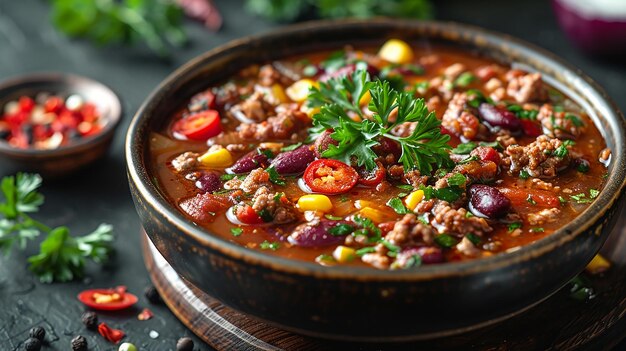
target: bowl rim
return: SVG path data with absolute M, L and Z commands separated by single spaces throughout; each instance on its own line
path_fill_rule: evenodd
M 0 141 L 0 153 L 16 157 L 25 158 L 43 158 L 59 156 L 81 152 L 91 148 L 95 145 L 107 140 L 116 129 L 121 122 L 124 111 L 123 104 L 118 94 L 109 86 L 97 80 L 84 76 L 71 73 L 48 71 L 39 72 L 17 75 L 5 79 L 0 82 L 0 97 L 6 89 L 26 84 L 44 84 L 54 82 L 79 82 L 93 86 L 97 86 L 105 92 L 109 94 L 113 103 L 107 116 L 108 122 L 100 133 L 54 149 L 21 149 L 13 147 L 4 141 Z M 77 90 L 75 93 L 80 94 Z
M 405 20 L 384 18 L 369 19 L 323 20 L 305 22 L 234 40 L 214 48 L 188 61 L 173 72 L 154 89 L 137 111 L 131 122 L 127 133 L 125 147 L 128 174 L 132 189 L 167 222 L 184 235 L 190 236 L 201 244 L 230 258 L 286 274 L 296 274 L 326 279 L 346 279 L 360 281 L 421 281 L 493 271 L 543 255 L 583 234 L 591 225 L 600 221 L 606 212 L 616 206 L 617 200 L 626 187 L 626 144 L 624 140 L 626 133 L 626 120 L 616 104 L 598 84 L 580 70 L 549 51 L 535 45 L 509 35 L 488 30 L 476 26 L 454 22 Z M 392 271 L 375 269 L 367 267 L 337 266 L 330 268 L 311 262 L 279 257 L 246 248 L 201 228 L 188 219 L 164 198 L 153 183 L 143 162 L 147 135 L 142 146 L 134 136 L 142 130 L 142 126 L 151 119 L 146 113 L 152 103 L 169 91 L 169 87 L 181 77 L 223 52 L 250 45 L 259 40 L 278 40 L 282 37 L 312 30 L 348 30 L 352 27 L 374 24 L 399 29 L 405 27 L 421 27 L 447 30 L 458 35 L 470 33 L 489 43 L 505 43 L 523 57 L 534 57 L 554 65 L 578 78 L 594 92 L 609 113 L 602 118 L 612 122 L 615 133 L 615 147 L 612 151 L 612 167 L 604 188 L 592 204 L 576 218 L 550 235 L 524 246 L 488 257 L 465 261 L 423 266 L 414 271 L 398 270 Z

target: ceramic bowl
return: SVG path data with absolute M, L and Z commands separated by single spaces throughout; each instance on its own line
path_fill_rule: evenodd
M 0 107 L 11 101 L 17 100 L 21 96 L 36 97 L 40 92 L 66 96 L 77 94 L 87 101 L 94 103 L 106 124 L 101 132 L 91 137 L 81 139 L 64 146 L 54 149 L 46 150 L 14 148 L 4 141 L 0 141 L 0 158 L 6 164 L 3 170 L 12 173 L 19 171 L 40 173 L 44 177 L 58 178 L 74 172 L 95 161 L 104 155 L 110 146 L 113 136 L 122 116 L 122 105 L 120 99 L 110 88 L 99 82 L 88 78 L 75 75 L 60 73 L 39 73 L 6 80 L 0 83 Z
M 462 332 L 502 320 L 536 304 L 555 292 L 581 271 L 601 247 L 617 218 L 623 203 L 626 165 L 625 123 L 622 115 L 604 91 L 585 74 L 548 52 L 509 36 L 462 24 L 378 19 L 304 23 L 262 35 L 237 40 L 212 50 L 192 60 L 169 76 L 149 97 L 134 117 L 127 135 L 126 152 L 131 191 L 143 225 L 153 243 L 179 275 L 223 303 L 237 310 L 290 331 L 325 338 L 365 341 L 394 341 L 432 338 Z M 548 237 L 513 251 L 474 261 L 425 266 L 413 271 L 383 271 L 361 267 L 324 267 L 313 263 L 290 260 L 247 249 L 196 226 L 167 201 L 146 167 L 150 131 L 161 130 L 174 111 L 181 106 L 196 92 L 229 76 L 247 65 L 323 49 L 339 48 L 345 45 L 380 45 L 389 38 L 401 38 L 409 42 L 452 46 L 490 57 L 507 64 L 542 73 L 549 83 L 567 92 L 585 108 L 602 133 L 613 154 L 606 186 L 594 203 L 576 219 Z

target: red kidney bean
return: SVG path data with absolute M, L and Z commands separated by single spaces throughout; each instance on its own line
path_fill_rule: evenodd
M 306 223 L 300 225 L 294 229 L 293 233 L 288 236 L 287 241 L 294 245 L 302 247 L 322 247 L 334 245 L 344 242 L 345 235 L 339 236 L 329 233 L 330 229 L 340 224 L 345 224 L 355 226 L 346 221 L 339 221 L 321 220 L 317 225 L 313 225 Z
M 519 119 L 515 115 L 513 112 L 500 108 L 498 108 L 488 103 L 482 103 L 479 107 L 479 111 L 480 117 L 492 127 L 499 127 L 508 130 L 512 132 L 517 132 L 521 131 L 522 126 Z
M 291 175 L 303 173 L 307 167 L 309 163 L 313 162 L 315 159 L 314 153 L 310 149 L 309 145 L 304 145 L 294 150 L 281 153 L 273 160 L 271 164 L 280 175 Z
M 219 174 L 213 172 L 205 173 L 198 178 L 195 183 L 196 187 L 202 191 L 200 192 L 207 193 L 211 193 L 217 191 L 221 189 L 222 185 Z
M 243 173 L 247 173 L 259 167 L 264 167 L 268 165 L 268 159 L 266 155 L 255 150 L 250 152 L 243 156 L 239 159 L 226 171 L 237 174 Z
M 511 206 L 511 201 L 497 189 L 488 185 L 474 184 L 469 188 L 470 196 L 470 211 L 475 215 L 479 217 L 496 218 L 504 216 L 509 210 Z
M 351 76 L 357 69 L 356 64 L 349 64 L 335 71 L 330 73 L 326 73 L 320 76 L 319 80 L 322 82 L 326 82 L 328 80 L 332 78 L 336 78 L 344 76 Z M 380 74 L 380 71 L 375 67 L 368 64 L 366 69 L 370 76 L 372 80 Z
M 335 140 L 330 136 L 333 132 L 332 128 L 323 132 L 320 136 L 318 136 L 313 145 L 313 151 L 316 158 L 322 158 L 322 153 L 328 149 L 329 145 L 333 145 L 337 146 L 339 142 Z

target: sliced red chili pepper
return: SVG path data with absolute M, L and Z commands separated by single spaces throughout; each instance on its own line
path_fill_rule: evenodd
M 91 308 L 97 310 L 119 310 L 128 308 L 135 304 L 138 300 L 136 296 L 130 293 L 124 291 L 118 288 L 119 289 L 91 289 L 81 292 L 78 296 L 79 301 Z M 116 294 L 120 295 L 120 299 L 113 301 L 100 303 L 96 303 L 95 294 L 106 295 L 111 295 Z
M 117 344 L 124 338 L 125 334 L 122 330 L 110 328 L 106 323 L 103 322 L 98 325 L 98 330 L 99 334 L 105 338 L 108 341 L 112 343 Z
M 525 135 L 532 137 L 536 137 L 542 135 L 542 130 L 541 126 L 537 123 L 530 120 L 524 119 L 520 119 L 520 122 Z
M 331 159 L 323 159 L 312 162 L 306 169 L 303 177 L 305 182 L 312 191 L 319 193 L 333 195 L 347 192 L 355 186 L 359 177 L 358 173 L 351 167 L 339 161 Z
M 172 128 L 175 136 L 180 135 L 187 139 L 196 140 L 205 140 L 217 135 L 222 132 L 222 129 L 219 112 L 215 110 L 209 110 L 205 111 L 199 112 L 177 121 Z
M 384 167 L 380 162 L 376 162 L 377 167 L 372 170 L 368 171 L 365 167 L 361 167 L 357 168 L 357 172 L 359 176 L 358 183 L 365 186 L 372 187 L 376 186 L 384 180 L 386 175 L 386 171 Z
M 235 213 L 238 220 L 245 224 L 251 224 L 251 225 L 264 223 L 264 221 L 256 212 L 251 206 L 247 205 L 237 205 L 235 211 Z

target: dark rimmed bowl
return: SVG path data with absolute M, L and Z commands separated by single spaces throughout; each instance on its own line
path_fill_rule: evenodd
M 0 156 L 6 164 L 7 170 L 11 173 L 18 171 L 36 172 L 45 177 L 58 178 L 69 174 L 78 170 L 102 157 L 107 151 L 110 145 L 116 129 L 122 117 L 122 105 L 120 99 L 109 87 L 92 79 L 76 75 L 61 73 L 36 73 L 6 80 L 0 83 L 0 108 L 10 101 L 16 100 L 21 96 L 28 96 L 33 97 L 42 92 L 67 96 L 76 94 L 95 104 L 107 124 L 99 134 L 73 142 L 69 145 L 49 150 L 23 149 L 14 148 L 4 141 L 0 141 Z
M 623 116 L 603 90 L 586 75 L 548 52 L 508 36 L 461 24 L 378 19 L 365 21 L 312 22 L 285 28 L 268 34 L 238 40 L 212 50 L 191 61 L 172 74 L 153 92 L 134 117 L 127 135 L 126 152 L 131 191 L 144 228 L 155 245 L 179 275 L 232 308 L 295 332 L 336 339 L 366 341 L 394 341 L 430 338 L 458 333 L 502 320 L 536 304 L 552 294 L 583 269 L 603 244 L 621 211 L 626 167 L 626 129 Z M 425 266 L 415 271 L 381 271 L 366 268 L 344 267 L 326 268 L 313 263 L 289 260 L 247 249 L 201 229 L 177 211 L 164 197 L 147 169 L 149 135 L 151 131 L 160 129 L 175 110 L 194 93 L 252 63 L 349 44 L 379 44 L 392 37 L 431 44 L 452 45 L 530 70 L 542 72 L 550 84 L 566 91 L 584 107 L 601 131 L 613 152 L 606 186 L 594 203 L 576 219 L 548 237 L 514 251 L 475 261 Z

